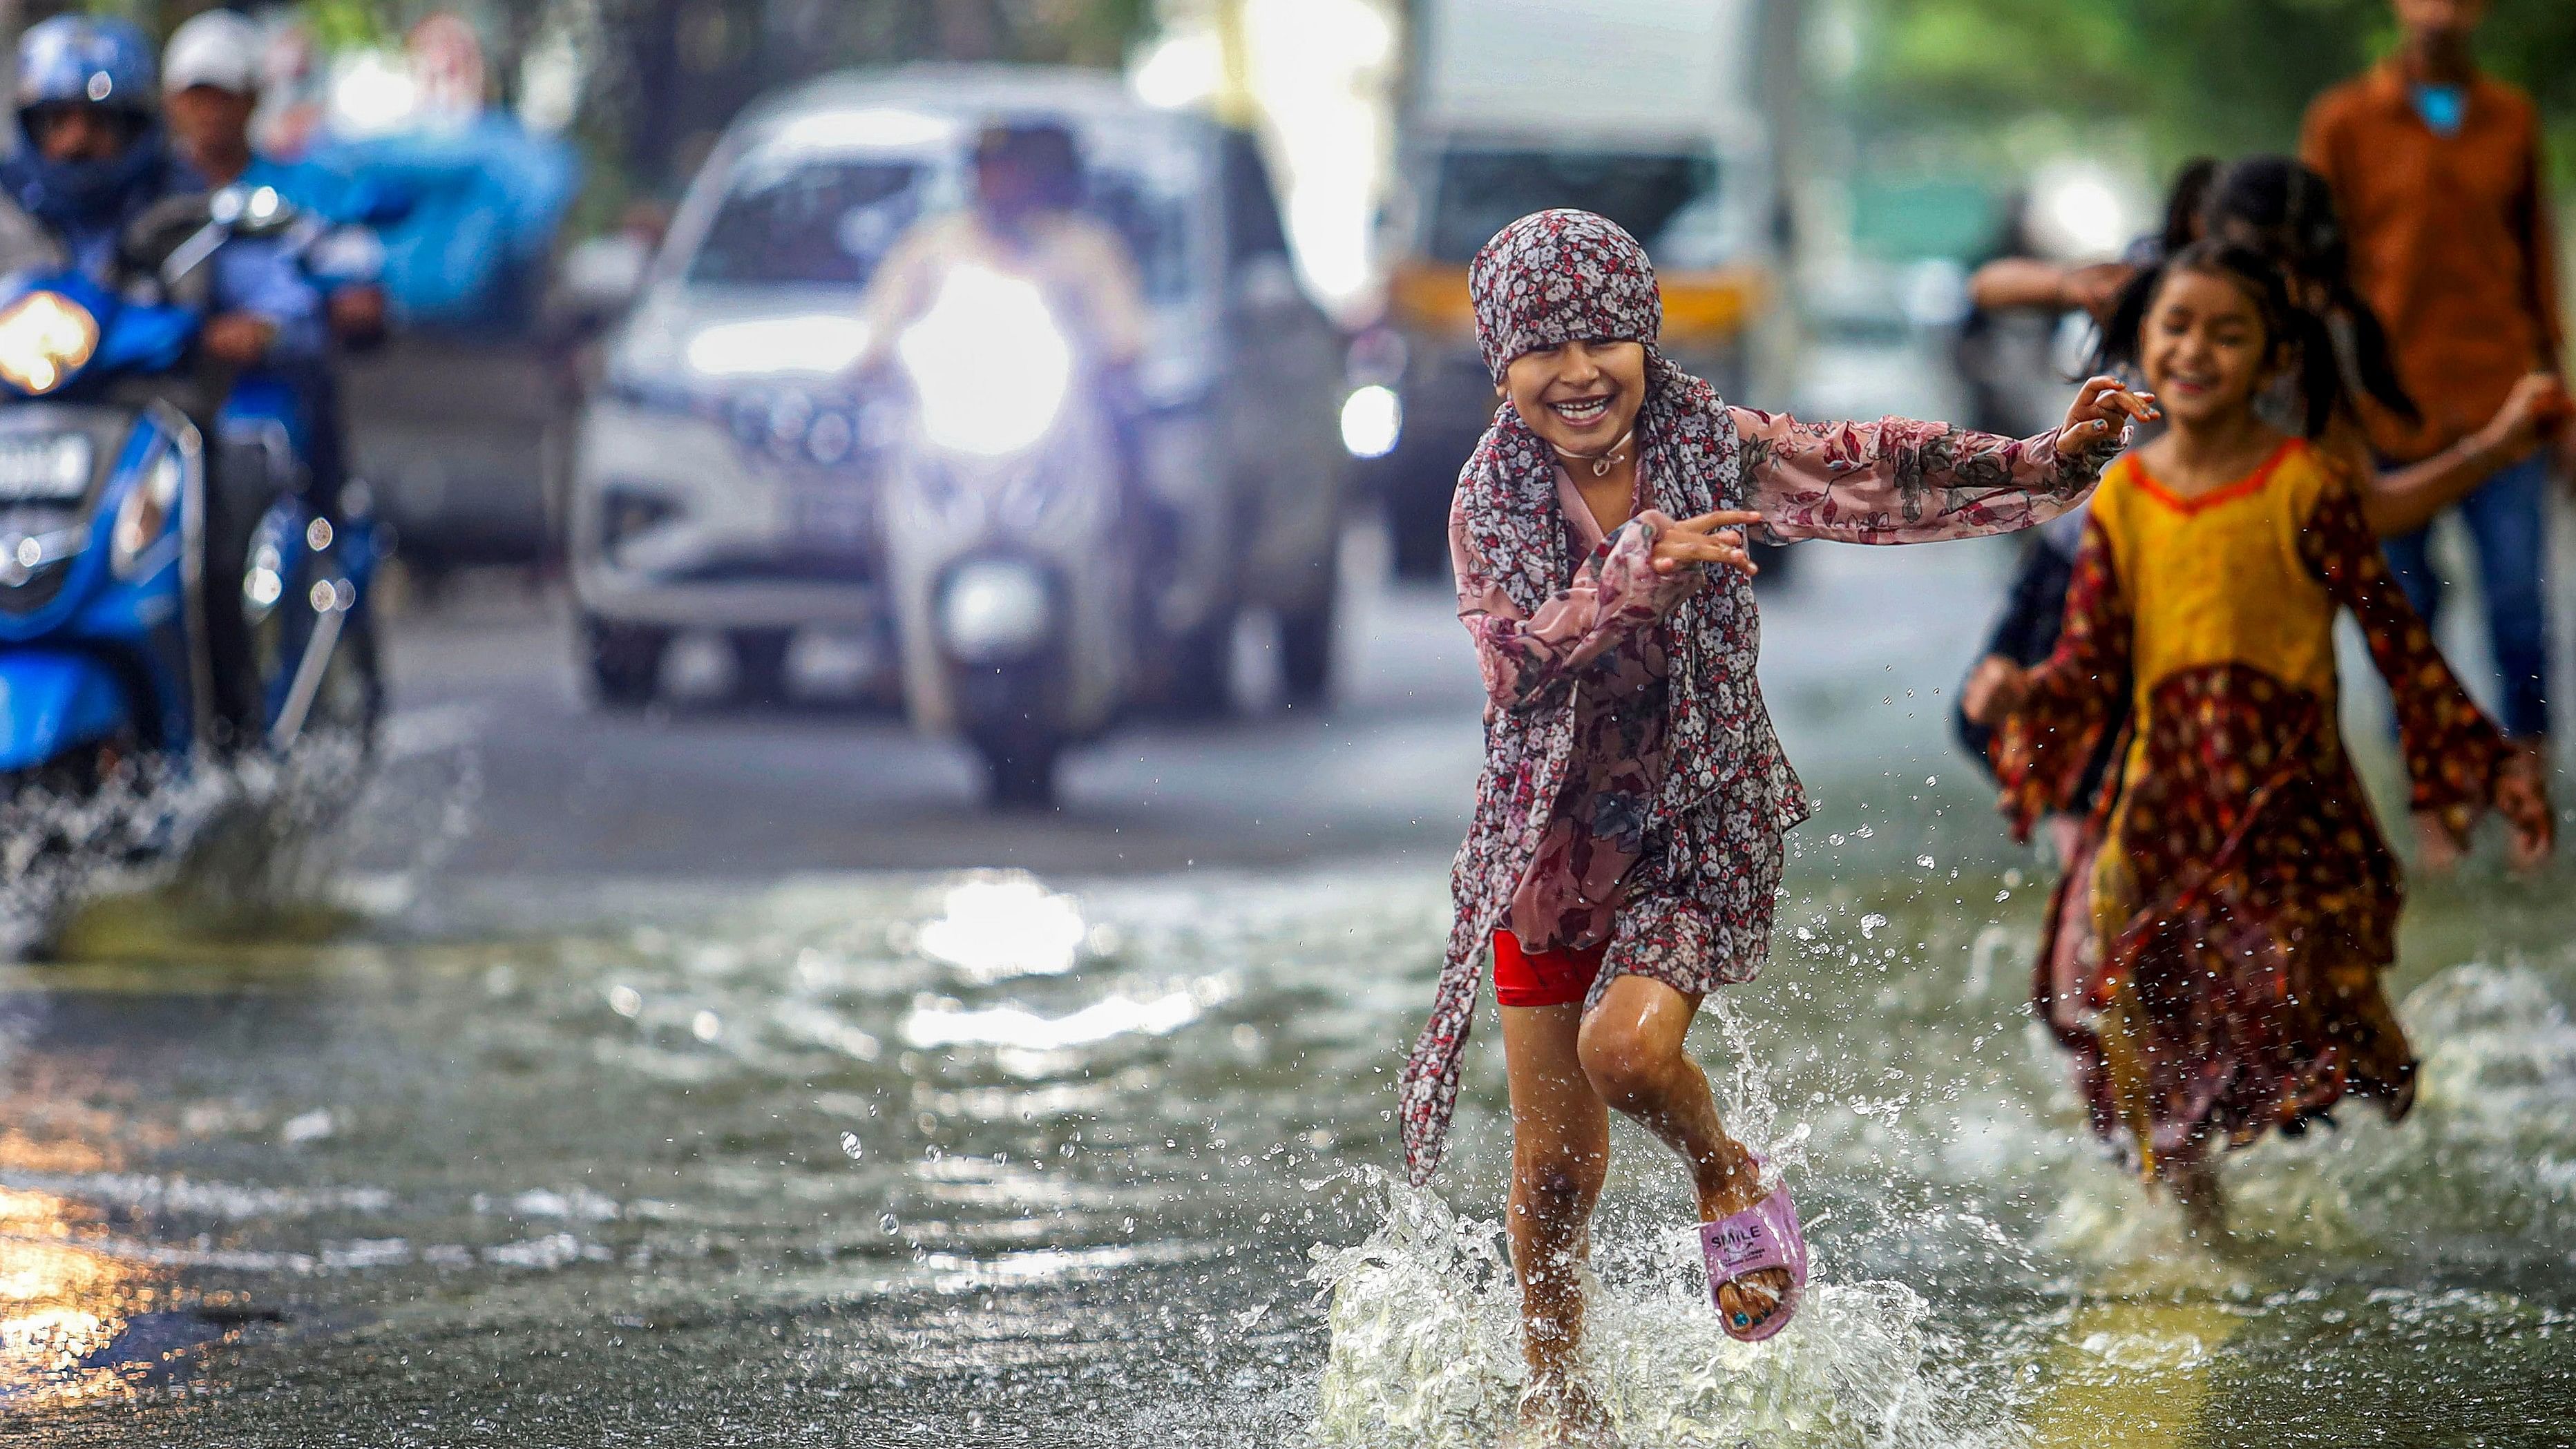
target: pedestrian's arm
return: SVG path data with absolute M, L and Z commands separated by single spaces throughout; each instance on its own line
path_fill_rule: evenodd
M 2062 624 L 2056 646 L 2045 661 L 2027 671 L 1992 656 L 1979 670 L 1998 677 L 1971 681 L 1970 715 L 2000 726 L 1989 745 L 1989 759 L 2003 788 L 2002 807 L 2020 840 L 2043 815 L 2080 810 L 2086 775 L 2131 686 L 2133 629 L 2131 609 L 2120 582 L 2107 533 L 2098 516 L 2089 522 L 2066 594 Z
M 1602 656 L 1648 626 L 1697 588 L 1702 580 L 1696 568 L 1665 575 L 1652 566 L 1656 534 L 1671 522 L 1659 513 L 1647 512 L 1616 530 L 1585 559 L 1572 581 L 1526 615 L 1497 582 L 1467 523 L 1463 506 L 1452 506 L 1451 547 L 1458 584 L 1458 614 L 1474 642 L 1490 702 L 1499 709 L 1524 712 L 1559 702 Z
M 1871 423 L 1812 424 L 1744 408 L 1731 410 L 1741 445 L 1748 508 L 1760 514 L 1776 540 L 1818 539 L 1875 544 L 1930 542 L 2024 529 L 2057 517 L 2086 497 L 2119 449 L 2124 430 L 2106 419 L 2076 416 L 2107 405 L 2118 385 L 2099 378 L 2088 386 L 2066 428 L 2025 439 L 2011 439 L 1942 423 L 1890 418 Z
M 2006 257 L 1982 265 L 1969 279 L 1969 297 L 1974 306 L 1983 311 L 2028 310 L 2067 311 L 2067 278 L 2070 268 L 2034 258 Z
M 2326 441 L 2327 449 L 2369 482 L 2359 504 L 2369 529 L 2381 538 L 2400 536 L 2425 528 L 2435 517 L 2506 467 L 2530 455 L 2546 437 L 2562 430 L 2576 410 L 2563 382 L 2553 373 L 2537 372 L 2522 378 L 2497 414 L 2487 424 L 2434 457 L 2383 472 L 2375 468 L 2366 439 L 2352 417 L 2339 413 Z

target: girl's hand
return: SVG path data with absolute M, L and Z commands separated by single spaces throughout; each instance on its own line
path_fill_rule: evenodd
M 2100 375 L 2085 382 L 2056 437 L 2056 450 L 2061 457 L 2073 457 L 2118 436 L 2122 428 L 2133 422 L 2144 423 L 2160 416 L 2151 394 L 2135 392 L 2115 378 Z
M 1968 720 L 1983 726 L 1994 726 L 2022 707 L 2029 695 L 2029 671 L 2003 655 L 1989 655 L 1980 661 L 1967 680 L 1962 692 L 1961 707 Z
M 1759 572 L 1746 547 L 1740 526 L 1762 523 L 1762 514 L 1743 510 L 1719 510 L 1696 518 L 1675 522 L 1657 533 L 1650 562 L 1657 574 L 1669 576 L 1684 568 L 1703 567 L 1710 564 L 1735 568 L 1749 577 Z

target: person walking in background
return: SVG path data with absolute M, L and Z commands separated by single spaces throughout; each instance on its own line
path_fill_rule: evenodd
M 2350 234 L 2353 280 L 2389 330 L 2401 380 L 2421 411 L 2414 421 L 2366 404 L 2364 418 L 2372 447 L 2387 461 L 2407 464 L 2449 450 L 2480 428 L 2531 371 L 2561 372 L 2563 341 L 2538 117 L 2525 94 L 2478 71 L 2470 49 L 2487 0 L 2394 0 L 2402 40 L 2398 52 L 2378 68 L 2319 97 L 2307 115 L 2303 158 L 2329 181 Z M 2493 652 L 2503 679 L 2501 722 L 2520 747 L 2543 751 L 2550 726 L 2546 679 L 2550 652 L 2545 581 L 2547 456 L 2536 448 L 2457 505 L 2476 547 Z M 2433 619 L 2443 592 L 2420 530 L 2385 545 L 2400 583 L 2420 614 Z M 2439 865 L 2449 853 L 2428 835 L 2428 859 Z

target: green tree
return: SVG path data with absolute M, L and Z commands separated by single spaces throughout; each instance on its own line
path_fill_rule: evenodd
M 2292 147 L 2303 110 L 2318 91 L 2362 69 L 2393 46 L 2396 31 L 2386 0 L 1871 0 L 1862 0 L 1869 54 L 1853 102 L 1873 126 L 1980 125 L 2038 114 L 2138 123 L 2167 160 L 2199 152 L 2231 154 Z M 2569 142 L 2576 141 L 2576 6 L 2561 0 L 2499 0 L 2479 44 L 2482 60 L 2494 72 L 2534 93 L 2558 131 L 2560 168 L 2576 164 Z

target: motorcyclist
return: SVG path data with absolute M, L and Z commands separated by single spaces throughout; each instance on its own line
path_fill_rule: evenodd
M 235 11 L 211 10 L 195 16 L 174 31 L 163 55 L 162 89 L 177 160 L 198 191 L 238 184 L 271 187 L 289 204 L 331 222 L 356 223 L 377 208 L 378 198 L 367 182 L 311 161 L 283 162 L 262 154 L 250 143 L 251 120 L 258 106 L 265 39 L 257 24 Z M 328 357 L 282 359 L 278 368 L 309 410 L 311 499 L 317 510 L 336 518 L 347 471 L 347 431 L 336 370 Z M 337 276 L 307 270 L 322 299 L 331 337 L 345 348 L 370 348 L 385 339 L 388 313 L 385 289 L 373 274 Z
M 30 27 L 20 41 L 15 96 L 21 143 L 0 165 L 0 192 L 62 244 L 74 265 L 107 283 L 116 280 L 118 246 L 126 227 L 155 202 L 198 189 L 168 151 L 159 121 L 152 52 L 142 33 L 122 21 L 64 14 Z M 201 346 L 210 357 L 237 368 L 322 353 L 321 299 L 290 258 L 274 247 L 231 242 L 211 262 L 215 312 L 202 329 Z
M 130 224 L 158 202 L 198 189 L 168 152 L 160 123 L 153 53 L 142 33 L 124 21 L 63 14 L 30 27 L 20 39 L 15 96 L 20 145 L 0 165 L 0 201 L 37 223 L 75 266 L 110 287 L 121 284 L 120 245 Z M 317 361 L 325 350 L 321 300 L 292 258 L 274 245 L 240 238 L 219 246 L 207 264 L 210 314 L 200 331 L 199 348 L 216 381 L 249 368 Z M 254 728 L 258 713 L 239 589 L 217 586 L 203 591 L 219 736 L 238 739 Z M 262 508 L 258 498 L 236 497 L 217 477 L 205 491 L 208 574 L 213 579 L 239 578 L 250 527 Z M 210 440 L 218 390 L 188 408 Z
M 178 159 L 208 191 L 231 184 L 271 187 L 296 208 L 338 224 L 359 224 L 382 208 L 383 190 L 367 180 L 311 160 L 284 161 L 261 152 L 251 142 L 251 122 L 260 102 L 265 39 L 257 24 L 234 10 L 209 10 L 175 29 L 163 55 L 162 84 L 170 131 Z M 376 278 L 321 277 L 332 334 L 345 343 L 361 345 L 381 338 L 387 326 L 386 290 Z
M 871 279 L 861 310 L 869 325 L 862 372 L 884 364 L 904 329 L 930 308 L 947 273 L 963 263 L 1032 279 L 1068 322 L 1115 392 L 1147 346 L 1147 315 L 1135 262 L 1118 232 L 1079 210 L 1085 176 L 1079 145 L 1068 127 L 1049 120 L 1009 120 L 988 125 L 980 134 L 974 156 L 974 193 L 971 207 L 919 221 L 891 248 Z

